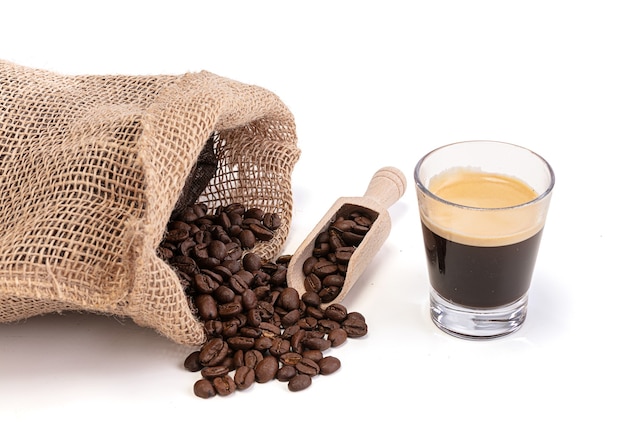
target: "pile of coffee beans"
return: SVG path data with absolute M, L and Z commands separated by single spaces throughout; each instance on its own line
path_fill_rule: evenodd
M 317 235 L 311 257 L 305 260 L 303 264 L 303 272 L 306 277 L 304 284 L 306 290 L 317 293 L 323 303 L 331 302 L 337 297 L 343 286 L 349 262 L 354 251 L 360 244 L 371 227 L 373 220 L 364 212 L 357 209 L 345 216 L 339 215 L 323 230 Z
M 303 268 L 312 285 L 302 296 L 293 288 L 287 285 L 286 276 L 290 255 L 284 255 L 273 261 L 264 260 L 250 250 L 260 241 L 269 241 L 281 224 L 281 216 L 255 208 L 244 208 L 240 203 L 221 207 L 212 214 L 208 214 L 205 205 L 195 204 L 170 220 L 166 234 L 159 248 L 159 255 L 175 269 L 184 288 L 192 309 L 204 324 L 207 340 L 198 350 L 192 352 L 183 362 L 187 371 L 200 372 L 201 378 L 194 383 L 194 393 L 199 397 L 227 396 L 238 390 L 244 390 L 256 383 L 265 383 L 275 379 L 286 383 L 289 391 L 300 391 L 310 386 L 315 376 L 332 374 L 341 367 L 340 359 L 324 353 L 330 348 L 344 344 L 348 338 L 358 338 L 368 333 L 365 318 L 358 312 L 349 312 L 342 304 L 328 304 L 342 283 L 341 279 L 325 280 L 332 276 L 345 277 L 345 268 L 350 255 L 365 233 L 365 221 L 356 216 L 339 217 L 317 240 L 312 260 Z M 319 263 L 334 264 L 334 268 L 320 268 Z

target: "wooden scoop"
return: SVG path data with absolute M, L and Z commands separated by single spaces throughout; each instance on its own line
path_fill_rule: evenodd
M 355 211 L 364 212 L 373 222 L 370 228 L 350 258 L 348 264 L 344 283 L 338 296 L 330 302 L 323 304 L 323 307 L 342 301 L 383 244 L 391 230 L 391 220 L 387 210 L 394 203 L 404 194 L 406 187 L 406 179 L 401 171 L 393 167 L 384 167 L 377 171 L 372 178 L 363 197 L 343 197 L 338 199 L 298 248 L 292 255 L 287 272 L 287 284 L 296 289 L 302 296 L 307 290 L 305 286 L 305 276 L 303 272 L 303 263 L 312 255 L 316 240 L 319 234 L 326 229 L 339 217 L 345 217 Z

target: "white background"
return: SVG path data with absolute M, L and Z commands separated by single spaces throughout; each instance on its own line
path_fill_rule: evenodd
M 0 445 L 33 447 L 35 442 L 68 446 L 245 446 L 446 446 L 622 446 L 626 371 L 624 367 L 624 293 L 623 162 L 626 119 L 625 17 L 619 1 L 325 1 L 140 2 L 109 0 L 102 2 L 3 2 L 0 12 L 0 59 L 69 74 L 160 74 L 204 70 L 273 90 L 294 113 L 302 155 L 294 171 L 294 220 L 285 253 L 291 253 L 337 197 L 362 195 L 372 174 L 385 164 L 401 168 L 408 179 L 407 193 L 390 209 L 393 232 L 344 304 L 367 317 L 370 334 L 331 351 L 342 360 L 342 368 L 332 376 L 316 378 L 309 390 L 289 393 L 284 383 L 256 384 L 248 391 L 204 401 L 194 396 L 191 387 L 198 376 L 182 369 L 182 362 L 190 351 L 128 321 L 95 315 L 52 315 L 0 326 Z M 523 145 L 541 154 L 554 166 L 557 182 L 531 291 L 528 321 L 512 336 L 487 342 L 470 342 L 449 337 L 435 328 L 428 316 L 427 282 L 412 171 L 419 157 L 435 147 L 465 139 L 495 139 Z

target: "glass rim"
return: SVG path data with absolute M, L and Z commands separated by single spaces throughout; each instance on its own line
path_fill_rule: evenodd
M 420 158 L 414 169 L 414 179 L 418 188 L 426 195 L 441 203 L 458 208 L 475 211 L 500 211 L 511 210 L 526 207 L 542 201 L 545 198 L 551 194 L 555 184 L 555 174 L 551 166 L 544 157 L 533 151 L 525 147 L 507 142 L 494 140 L 465 140 L 444 145 L 436 148 L 430 151 Z M 452 146 L 462 145 L 467 143 L 494 143 L 508 146 L 518 148 L 537 158 L 547 169 L 550 179 L 549 185 L 545 188 L 543 192 L 533 199 L 524 203 L 503 207 L 491 207 L 493 208 L 471 206 L 460 204 L 446 200 L 437 195 L 432 192 L 424 185 L 419 176 L 420 169 L 424 163 L 430 156 L 439 151 Z

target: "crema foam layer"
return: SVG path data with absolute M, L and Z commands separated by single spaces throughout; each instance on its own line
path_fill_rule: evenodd
M 447 202 L 439 201 L 433 198 L 427 197 L 420 211 L 424 224 L 437 234 L 449 240 L 464 244 L 479 246 L 499 246 L 517 243 L 531 237 L 542 229 L 545 220 L 544 205 L 532 202 L 538 196 L 537 192 L 524 182 L 511 176 L 470 169 L 462 169 L 456 168 L 442 173 L 432 178 L 429 183 L 428 188 L 433 194 Z

